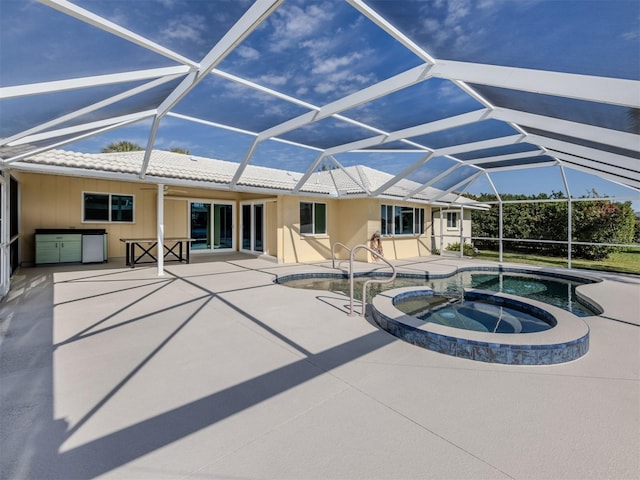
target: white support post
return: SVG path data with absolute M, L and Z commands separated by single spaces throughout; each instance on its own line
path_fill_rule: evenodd
M 10 175 L 6 169 L 0 178 L 0 184 L 2 199 L 2 206 L 0 232 L 0 298 L 2 298 L 9 292 L 11 271 L 10 252 L 10 199 Z
M 460 258 L 464 258 L 464 208 L 462 205 L 460 208 Z
M 157 254 L 158 276 L 164 276 L 164 184 L 158 184 L 157 187 L 158 191 L 157 192 Z
M 488 172 L 485 172 L 486 179 L 490 185 L 498 200 L 499 210 L 499 262 L 503 262 L 503 203 L 500 195 Z
M 443 212 L 442 208 L 441 206 L 439 210 L 440 224 L 440 233 L 439 237 L 440 241 L 440 254 L 442 257 L 443 247 L 443 239 L 444 231 Z
M 568 207 L 567 220 L 568 229 L 567 238 L 567 245 L 568 253 L 567 251 L 568 268 L 571 269 L 572 267 L 572 198 L 565 172 L 563 166 L 559 164 L 559 167 L 568 197 L 568 201 L 567 203 Z

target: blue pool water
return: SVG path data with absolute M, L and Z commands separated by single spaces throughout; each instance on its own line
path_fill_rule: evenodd
M 423 321 L 467 330 L 494 333 L 527 333 L 538 332 L 550 329 L 554 325 L 547 320 L 513 305 L 498 304 L 488 299 L 464 299 L 459 296 L 424 294 L 425 295 L 405 297 L 393 303 L 399 310 L 418 319 Z
M 576 287 L 591 282 L 534 274 L 517 272 L 465 271 L 445 278 L 430 279 L 398 276 L 394 281 L 388 284 L 371 284 L 367 291 L 368 301 L 382 291 L 400 287 L 421 286 L 430 287 L 437 293 L 461 295 L 464 288 L 472 288 L 517 295 L 536 300 L 562 308 L 580 317 L 596 315 L 602 313 L 579 301 L 575 291 Z M 278 282 L 289 287 L 342 292 L 349 295 L 349 278 L 340 274 L 321 276 L 298 276 L 281 278 Z M 360 299 L 363 281 L 374 278 L 384 280 L 385 276 L 367 276 L 365 277 L 356 277 L 354 292 L 356 298 Z

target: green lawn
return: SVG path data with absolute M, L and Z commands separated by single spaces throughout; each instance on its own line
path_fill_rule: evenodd
M 579 259 L 572 259 L 572 268 L 578 268 L 626 273 L 640 274 L 640 249 L 628 249 L 623 251 L 610 254 L 607 259 L 600 261 L 594 261 Z M 551 266 L 556 267 L 567 267 L 567 258 L 510 253 L 503 253 L 503 261 L 508 262 L 522 263 Z M 478 259 L 498 261 L 498 251 L 480 250 L 478 254 L 473 257 Z

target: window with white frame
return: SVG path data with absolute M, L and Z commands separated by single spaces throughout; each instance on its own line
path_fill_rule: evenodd
M 322 235 L 327 233 L 327 206 L 325 203 L 305 202 L 300 202 L 300 233 L 304 235 Z
M 458 212 L 447 212 L 447 228 L 450 229 L 458 229 Z
M 386 236 L 405 235 L 420 235 L 424 234 L 425 216 L 425 209 L 407 206 L 389 205 L 382 204 L 381 207 L 381 234 Z
M 83 192 L 83 222 L 109 222 L 134 223 L 134 198 L 132 195 L 112 194 Z

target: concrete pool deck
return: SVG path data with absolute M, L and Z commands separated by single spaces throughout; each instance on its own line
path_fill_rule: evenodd
M 584 318 L 590 329 L 590 352 L 574 362 L 547 366 L 516 366 L 483 363 L 444 355 L 410 345 L 377 328 L 364 318 L 347 316 L 348 298 L 338 293 L 296 289 L 274 284 L 274 277 L 295 273 L 331 271 L 331 262 L 282 266 L 264 259 L 237 254 L 192 258 L 192 264 L 166 264 L 166 275 L 158 278 L 155 266 L 127 268 L 116 259 L 107 264 L 22 268 L 14 275 L 11 291 L 0 305 L 0 479 L 104 478 L 117 479 L 379 479 L 471 478 L 563 479 L 640 478 L 640 277 L 590 272 L 604 281 L 579 288 L 604 308 L 604 315 Z M 404 271 L 449 273 L 462 266 L 498 264 L 437 257 L 393 262 Z M 356 265 L 357 270 L 386 269 L 382 263 Z

